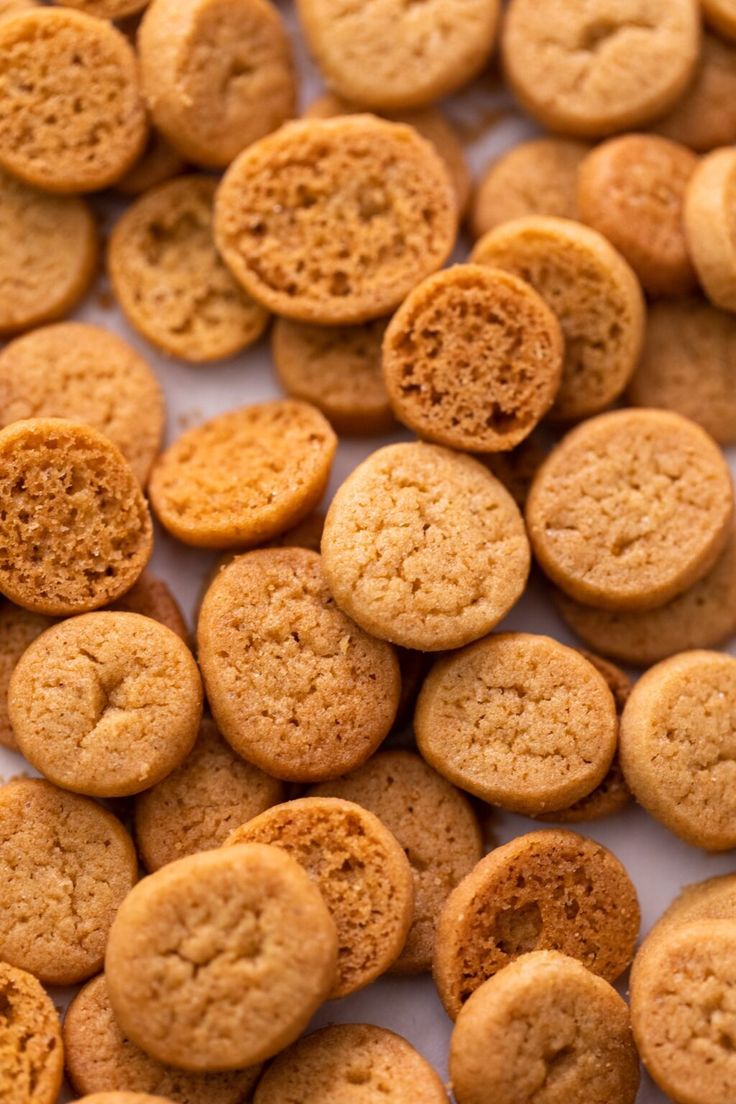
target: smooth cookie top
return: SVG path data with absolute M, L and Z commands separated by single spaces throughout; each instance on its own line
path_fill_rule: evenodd
M 693 264 L 704 291 L 714 305 L 727 311 L 736 312 L 736 150 L 729 146 L 712 152 L 702 159 L 690 179 L 685 198 L 684 219 L 687 242 Z

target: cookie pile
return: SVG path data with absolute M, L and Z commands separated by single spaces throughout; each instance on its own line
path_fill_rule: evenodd
M 617 856 L 577 828 L 638 804 L 685 843 L 709 852 L 736 848 L 736 658 L 714 649 L 736 634 L 736 535 L 732 478 L 722 448 L 736 442 L 736 6 L 732 0 L 431 0 L 295 0 L 299 29 L 326 90 L 300 113 L 295 43 L 271 0 L 0 0 L 0 390 L 0 742 L 34 768 L 0 785 L 0 1093 L 4 1104 L 57 1104 L 64 1079 L 84 1104 L 445 1104 L 460 1104 L 634 1104 L 640 1063 L 676 1104 L 732 1104 L 736 1098 L 736 875 L 686 887 L 637 948 L 641 916 L 635 885 Z M 165 397 L 148 360 L 113 332 L 67 317 L 88 292 L 98 267 L 100 217 L 114 212 L 104 263 L 124 320 L 158 352 L 198 366 L 243 354 L 269 331 L 274 371 L 284 397 L 231 409 L 164 442 Z M 339 1023 L 305 1034 L 316 1011 L 393 973 L 398 988 L 429 970 L 452 1027 L 449 1086 L 407 1040 L 379 1025 Z M 514 146 L 472 183 L 459 132 L 437 102 L 485 80 L 495 48 L 514 101 L 549 133 Z M 192 635 L 167 580 L 148 573 L 155 521 L 173 546 L 211 552 Z M 525 593 L 533 563 L 543 589 L 581 646 L 500 625 Z M 325 501 L 339 437 L 389 434 Z M 495 846 L 493 808 L 531 818 L 524 831 Z M 62 1024 L 47 988 L 75 987 Z M 632 963 L 629 1006 L 614 986 Z

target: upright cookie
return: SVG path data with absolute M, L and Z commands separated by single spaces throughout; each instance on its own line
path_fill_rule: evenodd
M 736 212 L 734 208 L 734 196 L 736 192 L 736 150 L 729 147 L 715 151 L 703 158 L 690 180 L 685 199 L 685 227 L 688 246 L 694 266 L 703 289 L 714 305 L 728 311 L 736 311 Z
M 644 947 L 648 950 L 654 940 L 682 925 L 696 920 L 719 919 L 736 920 L 736 874 L 726 874 L 685 886 L 650 930 L 637 957 L 637 970 L 644 957 Z
M 14 668 L 28 646 L 53 623 L 52 619 L 42 614 L 30 612 L 8 601 L 3 601 L 0 605 L 0 745 L 17 751 L 17 743 L 12 728 L 8 711 L 8 688 Z
M 676 142 L 680 142 L 698 152 L 703 153 L 736 141 L 736 46 L 707 31 L 704 35 L 697 72 L 688 90 L 671 112 L 658 122 L 653 129 L 659 134 Z M 736 6 L 734 12 L 734 25 L 736 33 Z
M 736 40 L 736 5 L 733 0 L 701 0 L 701 4 L 706 19 L 717 31 L 729 39 Z
M 159 622 L 176 634 L 187 644 L 189 640 L 189 632 L 181 610 L 166 582 L 145 570 L 130 590 L 108 607 L 112 610 L 140 614 Z
M 0 1096 L 6 1104 L 55 1104 L 62 1084 L 63 1070 L 63 1047 L 57 1011 L 38 981 L 31 974 L 4 963 L 0 964 Z

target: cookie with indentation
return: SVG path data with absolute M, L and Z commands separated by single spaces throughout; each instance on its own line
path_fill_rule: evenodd
M 39 635 L 53 624 L 53 619 L 42 614 L 30 612 L 8 601 L 3 601 L 0 605 L 0 745 L 17 751 L 17 744 L 10 721 L 7 702 L 9 682 L 16 665 L 27 648 Z
M 612 982 L 627 968 L 633 956 L 641 916 L 635 889 L 622 863 L 602 845 L 566 829 L 548 829 L 521 836 L 487 854 L 450 895 L 439 919 L 433 969 L 439 994 L 450 1017 L 456 1018 L 463 1004 L 481 984 L 519 956 L 534 950 L 557 950 L 580 960 L 589 970 Z
M 117 601 L 110 604 L 109 609 L 139 614 L 159 622 L 178 635 L 187 644 L 189 640 L 189 632 L 179 605 L 166 582 L 145 570 L 131 589 Z
M 177 176 L 184 172 L 186 164 L 179 155 L 155 129 L 151 128 L 146 146 L 142 154 L 132 168 L 115 183 L 115 190 L 122 195 L 135 198 Z
M 8 710 L 18 745 L 27 759 L 51 781 L 73 791 L 99 797 L 123 796 L 140 792 L 160 781 L 184 760 L 194 744 L 201 716 L 202 688 L 195 660 L 181 638 L 157 621 L 134 613 L 104 611 L 69 619 L 50 628 L 29 646 L 14 669 L 8 693 Z
M 413 919 L 414 895 L 412 871 L 404 850 L 395 837 L 372 812 L 350 801 L 329 797 L 307 797 L 275 806 L 237 829 L 228 839 L 228 844 L 260 843 L 282 848 L 305 869 L 322 894 L 336 925 L 338 936 L 338 967 L 330 998 L 342 997 L 366 986 L 392 966 L 403 948 Z
M 656 133 L 687 146 L 701 154 L 736 141 L 736 46 L 707 31 L 704 35 L 697 72 L 688 90 L 669 114 L 652 128 Z M 736 5 L 734 11 L 734 25 L 736 33 Z
M 57 1011 L 36 978 L 29 973 L 2 962 L 0 967 L 0 1095 L 5 1104 L 55 1104 L 61 1087 L 63 1074 L 63 1047 Z
M 732 0 L 701 0 L 701 4 L 706 19 L 719 33 L 732 40 L 736 40 L 736 3 Z
M 703 158 L 690 179 L 685 200 L 685 230 L 692 261 L 704 291 L 714 305 L 728 311 L 736 311 L 736 149 L 727 147 L 714 151 Z
M 437 152 L 413 128 L 365 115 L 294 122 L 247 148 L 229 167 L 218 190 L 215 211 L 215 236 L 221 255 L 243 288 L 267 309 L 296 320 L 328 325 L 355 324 L 390 314 L 416 283 L 442 266 L 454 245 L 457 226 L 457 209 L 451 182 Z M 335 218 L 340 222 L 340 234 L 331 233 Z

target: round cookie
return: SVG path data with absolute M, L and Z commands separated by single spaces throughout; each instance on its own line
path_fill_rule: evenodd
M 297 12 L 309 47 L 328 86 L 340 96 L 373 110 L 398 110 L 430 104 L 469 82 L 487 63 L 495 41 L 500 12 L 499 0 L 435 0 L 418 8 L 398 0 L 384 0 L 379 4 L 347 4 L 342 0 L 297 0 Z
M 0 787 L 0 879 L 2 886 L 0 917 L 0 959 L 33 973 L 40 981 L 52 985 L 72 985 L 101 969 L 109 929 L 117 909 L 137 879 L 137 860 L 132 841 L 118 819 L 93 801 L 58 789 L 50 783 L 36 779 L 16 779 Z
M 584 137 L 600 137 L 651 122 L 671 108 L 687 88 L 698 61 L 700 42 L 700 14 L 697 0 L 633 0 L 621 5 L 611 5 L 609 0 L 571 0 L 562 9 L 556 0 L 511 0 L 503 27 L 501 46 L 505 77 L 524 109 L 552 131 Z
M 566 829 L 546 829 L 520 836 L 488 853 L 450 895 L 440 916 L 435 947 L 434 976 L 442 1003 L 450 1016 L 455 1019 L 465 1001 L 486 980 L 521 955 L 534 950 L 557 950 L 578 959 L 585 967 L 609 981 L 615 981 L 631 962 L 639 929 L 640 913 L 635 889 L 620 861 L 603 846 Z
M 687 146 L 701 154 L 736 141 L 736 47 L 707 31 L 704 35 L 697 73 L 688 90 L 672 111 L 653 128 L 656 133 Z M 736 31 L 736 5 L 734 24 Z
M 107 608 L 112 610 L 140 614 L 159 622 L 178 635 L 187 644 L 189 640 L 189 632 L 180 608 L 166 582 L 145 570 L 130 590 Z
M 690 180 L 685 199 L 685 230 L 692 261 L 704 291 L 714 305 L 728 311 L 736 312 L 736 148 L 727 147 L 714 151 L 703 158 Z
M 604 414 L 583 423 L 567 435 L 538 470 L 527 501 L 526 518 L 530 542 L 540 566 L 567 594 L 581 603 L 616 612 L 659 607 L 694 584 L 712 568 L 731 534 L 733 499 L 731 476 L 721 451 L 702 429 L 680 415 L 668 411 L 627 409 Z
M 152 520 L 134 474 L 115 445 L 94 428 L 62 419 L 39 418 L 14 423 L 0 431 L 0 513 L 5 521 L 0 547 L 0 591 L 13 601 L 33 611 L 58 616 L 84 612 L 112 602 L 128 590 L 139 577 L 152 551 Z
M 476 245 L 471 257 L 472 262 L 504 269 L 526 280 L 540 293 L 559 320 L 566 343 L 562 382 L 550 415 L 558 421 L 571 421 L 592 415 L 611 405 L 624 389 L 635 368 L 640 353 L 645 320 L 645 305 L 639 284 L 630 266 L 604 237 L 592 229 L 567 219 L 532 216 L 503 224 L 485 235 Z
M 53 624 L 52 619 L 40 614 L 28 611 L 10 602 L 4 601 L 0 604 L 0 745 L 17 751 L 17 744 L 10 721 L 7 698 L 10 679 L 17 663 L 27 648 L 39 635 Z
M 543 1100 L 548 1104 L 634 1104 L 639 1084 L 639 1064 L 626 1003 L 606 981 L 590 972 L 574 958 L 552 951 L 539 951 L 521 956 L 479 987 L 462 1008 L 452 1033 L 449 1064 L 452 1087 L 457 1104 L 517 1104 L 521 1101 Z
M 644 947 L 648 950 L 654 940 L 682 925 L 694 921 L 710 919 L 721 919 L 736 920 L 736 874 L 726 874 L 685 886 L 680 893 L 672 902 L 650 930 L 637 956 L 637 970 L 644 957 Z
M 67 193 L 94 191 L 111 185 L 133 165 L 144 147 L 147 130 L 145 112 L 138 88 L 136 56 L 126 38 L 108 22 L 72 9 L 37 7 L 0 24 L 0 165 L 22 180 L 50 192 Z
M 149 490 L 153 509 L 164 527 L 185 544 L 208 548 L 244 548 L 265 542 L 302 521 L 316 508 L 325 493 L 337 444 L 336 436 L 324 416 L 308 404 L 291 400 L 277 400 L 230 411 L 186 432 L 166 450 L 153 469 Z
M 231 164 L 218 190 L 215 209 L 215 237 L 222 257 L 247 292 L 268 309 L 296 320 L 321 324 L 354 324 L 385 316 L 396 308 L 415 284 L 442 266 L 454 246 L 457 218 L 455 198 L 447 172 L 435 150 L 410 127 L 365 115 L 291 123 L 249 147 Z
M 322 543 L 323 568 L 330 590 L 339 606 L 369 633 L 406 647 L 426 652 L 457 648 L 488 633 L 505 615 L 524 591 L 529 568 L 529 547 L 518 509 L 505 488 L 476 460 L 430 444 L 402 443 L 377 450 L 348 476 L 335 496 L 327 515 Z
M 450 448 L 481 453 L 508 451 L 527 437 L 552 405 L 561 382 L 564 346 L 560 323 L 539 294 L 526 282 L 500 269 L 464 264 L 445 269 L 415 286 L 391 319 L 383 340 L 382 366 L 385 384 L 395 416 L 419 436 Z
M 706 19 L 719 33 L 732 40 L 736 40 L 736 3 L 732 0 L 701 0 L 701 5 Z
M 538 432 L 534 431 L 511 451 L 500 453 L 488 454 L 480 458 L 490 471 L 509 491 L 520 510 L 524 509 L 529 490 L 538 469 L 549 451 Z
M 129 171 L 115 183 L 115 190 L 122 195 L 135 198 L 177 176 L 184 172 L 186 165 L 182 159 L 156 130 L 151 127 L 147 144 L 141 156 Z
M 9 714 L 18 745 L 28 761 L 54 783 L 72 791 L 98 797 L 117 797 L 137 793 L 157 783 L 183 762 L 194 744 L 202 711 L 202 688 L 196 663 L 182 639 L 160 623 L 138 614 L 104 611 L 68 619 L 47 630 L 28 647 L 13 671 L 8 694 Z
M 337 931 L 319 891 L 298 864 L 279 848 L 256 845 L 239 845 L 184 857 L 142 880 L 121 905 L 108 939 L 105 969 L 110 1004 L 123 1034 L 157 1061 L 195 1072 L 233 1071 L 267 1059 L 294 1041 L 329 993 L 336 975 Z
M 393 834 L 401 845 L 412 867 L 415 895 L 414 919 L 402 952 L 392 967 L 393 973 L 414 974 L 431 969 L 436 921 L 447 896 L 480 859 L 484 851 L 478 822 L 469 801 L 411 751 L 393 749 L 378 753 L 364 765 L 345 777 L 313 788 L 311 796 L 336 797 L 354 802 L 374 813 Z
M 102 19 L 115 20 L 122 19 L 140 13 L 147 5 L 150 0 L 64 0 L 62 6 L 79 10 Z M 52 0 L 53 3 L 60 4 L 62 0 Z
M 194 175 L 176 178 L 146 193 L 126 210 L 113 228 L 108 251 L 108 267 L 115 294 L 130 323 L 150 342 L 165 352 L 194 363 L 223 359 L 256 342 L 268 323 L 268 313 L 241 290 L 217 254 L 212 235 L 213 204 L 217 183 L 214 178 Z
M 57 1011 L 36 978 L 31 974 L 2 962 L 0 967 L 0 1096 L 5 1104 L 55 1104 L 62 1085 L 63 1069 L 63 1047 Z
M 480 641 L 437 662 L 422 686 L 415 713 L 414 728 L 420 753 L 442 776 L 487 802 L 517 813 L 532 815 L 565 808 L 588 794 L 601 783 L 610 767 L 616 747 L 618 725 L 614 698 L 603 677 L 582 654 L 545 636 L 522 633 L 500 633 Z
M 123 1091 L 124 1092 L 103 1092 L 91 1094 L 78 1099 L 74 1104 L 173 1104 L 169 1099 L 149 1094 Z
M 653 134 L 627 134 L 604 142 L 591 151 L 580 164 L 578 180 L 578 208 L 581 220 L 601 233 L 615 246 L 631 266 L 647 292 L 654 296 L 673 296 L 685 294 L 695 285 L 695 277 L 686 242 L 683 219 L 684 198 L 688 183 L 698 164 L 697 156 L 685 146 Z
M 334 1024 L 313 1033 L 294 1044 L 271 1064 L 257 1087 L 253 1104 L 289 1104 L 293 1101 L 318 1101 L 322 1104 L 420 1104 L 446 1104 L 447 1096 L 439 1077 L 425 1059 L 403 1038 L 384 1028 L 365 1024 Z
M 402 847 L 393 835 L 373 813 L 352 802 L 330 797 L 307 797 L 273 807 L 234 831 L 227 844 L 262 843 L 283 849 L 304 868 L 321 892 L 336 925 L 338 937 L 338 959 L 337 974 L 329 996 L 333 998 L 342 997 L 366 986 L 393 965 L 402 950 L 413 919 L 414 893 L 411 867 Z
M 145 484 L 163 436 L 165 416 L 163 394 L 155 376 L 141 356 L 114 333 L 85 323 L 67 322 L 37 329 L 13 341 L 0 352 L 0 426 L 35 417 L 58 417 L 86 423 L 103 433 L 118 446 L 141 484 Z

